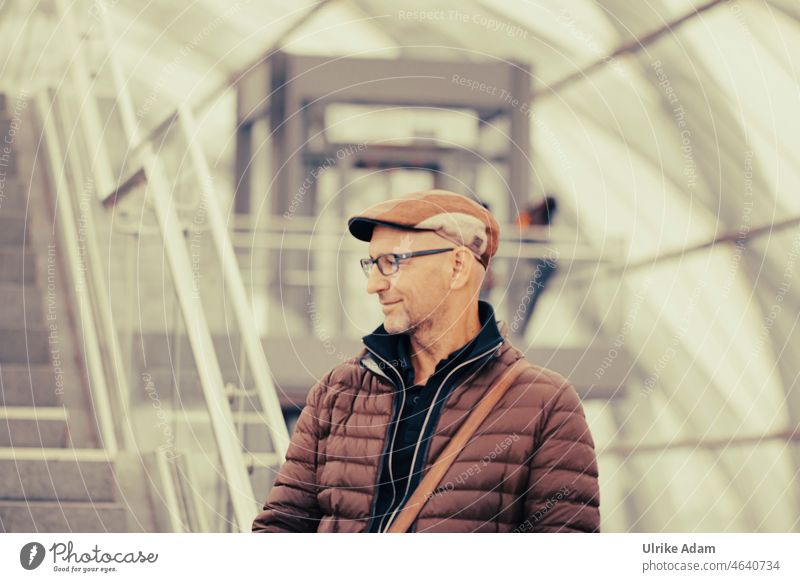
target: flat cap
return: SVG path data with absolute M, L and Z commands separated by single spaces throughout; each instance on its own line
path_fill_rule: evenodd
M 348 220 L 348 227 L 351 234 L 361 241 L 370 241 L 375 225 L 381 225 L 405 230 L 433 232 L 446 239 L 470 249 L 484 266 L 488 269 L 489 260 L 497 252 L 499 236 L 499 225 L 490 212 L 480 204 L 464 196 L 444 190 L 428 190 L 381 202 L 371 206 Z

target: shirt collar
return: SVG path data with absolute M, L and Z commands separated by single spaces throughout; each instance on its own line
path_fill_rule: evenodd
M 438 362 L 433 375 L 449 372 L 453 367 L 474 357 L 494 346 L 499 346 L 504 340 L 492 307 L 488 302 L 478 300 L 478 314 L 481 327 L 478 333 L 464 345 L 450 353 L 447 357 Z M 412 385 L 414 372 L 410 356 L 410 340 L 407 333 L 389 334 L 382 323 L 370 334 L 366 335 L 362 339 L 366 347 L 390 364 L 401 376 L 407 387 Z

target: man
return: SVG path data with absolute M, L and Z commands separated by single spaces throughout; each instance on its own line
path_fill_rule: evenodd
M 369 244 L 370 257 L 361 260 L 368 279 L 367 291 L 380 299 L 385 320 L 373 333 L 363 338 L 365 349 L 356 357 L 334 368 L 312 388 L 297 424 L 286 457 L 263 509 L 252 524 L 255 532 L 384 532 L 390 527 L 423 476 L 488 389 L 523 354 L 509 343 L 505 323 L 498 327 L 491 305 L 477 298 L 490 259 L 498 248 L 499 226 L 489 212 L 474 201 L 450 192 L 434 190 L 376 204 L 348 221 L 350 233 Z M 522 372 L 465 446 L 421 510 L 410 532 L 599 532 L 599 496 L 594 445 L 575 389 L 557 373 L 533 365 Z

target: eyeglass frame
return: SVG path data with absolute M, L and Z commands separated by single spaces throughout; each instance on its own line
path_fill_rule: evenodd
M 456 250 L 453 246 L 452 248 L 424 250 L 402 253 L 387 253 L 381 254 L 374 258 L 370 257 L 360 259 L 360 263 L 366 277 L 370 277 L 372 266 L 376 265 L 380 273 L 384 276 L 390 276 L 398 272 L 400 267 L 400 261 L 421 256 L 428 256 Z M 394 270 L 389 273 L 385 273 L 381 267 L 379 261 L 385 256 L 393 256 L 395 259 Z

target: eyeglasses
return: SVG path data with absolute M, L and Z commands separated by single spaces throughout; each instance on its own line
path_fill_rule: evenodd
M 394 274 L 399 270 L 400 265 L 400 261 L 416 257 L 437 254 L 451 251 L 455 248 L 448 248 L 444 249 L 437 249 L 403 253 L 390 253 L 382 254 L 374 258 L 364 258 L 359 261 L 366 276 L 369 277 L 371 272 L 372 266 L 376 264 L 381 274 L 387 276 Z

